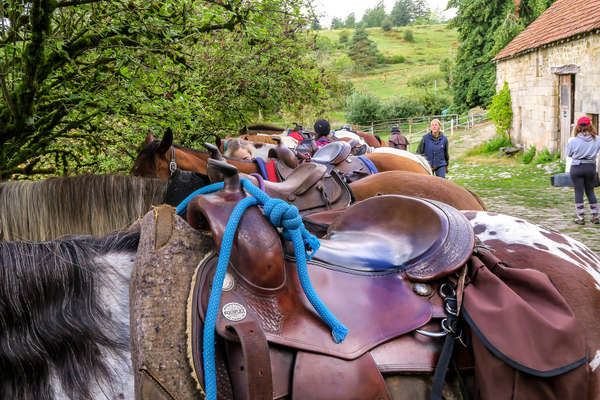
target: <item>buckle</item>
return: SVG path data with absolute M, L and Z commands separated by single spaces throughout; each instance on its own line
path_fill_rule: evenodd
M 177 166 L 176 162 L 172 161 L 169 164 L 169 170 L 171 174 L 171 175 L 176 171 L 177 167 Z
M 456 291 L 447 281 L 440 286 L 439 291 L 440 295 L 444 301 L 447 297 L 448 298 L 456 297 Z

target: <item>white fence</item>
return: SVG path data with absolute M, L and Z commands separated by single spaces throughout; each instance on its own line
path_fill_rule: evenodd
M 461 116 L 457 114 L 435 115 L 407 118 L 403 118 L 375 121 L 372 122 L 368 125 L 356 125 L 359 130 L 382 136 L 390 134 L 391 127 L 395 125 L 400 127 L 403 134 L 408 138 L 411 143 L 416 140 L 420 140 L 421 136 L 428 131 L 431 120 L 438 119 L 442 124 L 442 129 L 446 135 L 453 135 L 455 130 L 464 129 L 470 129 L 478 124 L 491 119 L 488 113 L 483 113 L 479 114 L 472 114 Z

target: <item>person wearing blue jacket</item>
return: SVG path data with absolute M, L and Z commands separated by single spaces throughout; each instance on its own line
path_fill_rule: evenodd
M 570 171 L 570 175 L 575 187 L 575 200 L 576 214 L 575 223 L 581 225 L 585 225 L 584 191 L 588 200 L 591 212 L 591 223 L 595 224 L 599 224 L 597 199 L 594 192 L 594 188 L 598 178 L 596 167 L 596 161 L 600 147 L 600 140 L 597 136 L 597 132 L 588 117 L 585 116 L 580 118 L 574 131 L 575 138 L 568 142 L 566 151 L 568 156 L 572 158 Z
M 448 171 L 449 160 L 448 145 L 448 139 L 441 131 L 441 122 L 437 119 L 431 120 L 430 131 L 425 135 L 424 135 L 419 144 L 416 152 L 424 156 L 428 161 L 435 175 L 439 177 L 445 178 Z

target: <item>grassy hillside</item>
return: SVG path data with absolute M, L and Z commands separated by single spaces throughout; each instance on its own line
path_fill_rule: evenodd
M 416 26 L 397 28 L 385 33 L 381 28 L 367 28 L 369 38 L 375 42 L 380 52 L 387 58 L 400 55 L 406 57 L 406 62 L 397 64 L 384 64 L 364 74 L 354 74 L 351 69 L 352 65 L 346 53 L 346 48 L 339 43 L 340 36 L 344 30 L 348 34 L 350 42 L 354 30 L 350 29 L 327 30 L 319 31 L 319 35 L 328 39 L 331 45 L 331 52 L 328 56 L 332 67 L 336 69 L 343 78 L 352 82 L 356 90 L 369 93 L 381 98 L 387 98 L 397 95 L 413 95 L 422 90 L 408 85 L 408 81 L 433 73 L 439 72 L 439 66 L 440 60 L 446 57 L 454 59 L 458 43 L 456 30 L 448 29 L 446 25 L 433 25 L 429 26 Z M 407 29 L 412 31 L 414 38 L 414 42 L 404 41 L 404 34 Z M 438 87 L 442 90 L 446 88 L 445 82 L 438 80 Z

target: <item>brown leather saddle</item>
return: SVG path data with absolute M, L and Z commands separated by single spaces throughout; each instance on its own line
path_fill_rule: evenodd
M 335 141 L 320 148 L 313 156 L 311 161 L 321 164 L 327 165 L 328 170 L 334 169 L 341 173 L 348 184 L 372 174 L 369 168 L 363 162 L 360 158 L 351 155 L 352 149 L 351 145 L 347 142 L 343 141 Z
M 277 182 L 264 181 L 264 191 L 271 197 L 281 199 L 297 207 L 301 215 L 328 210 L 343 209 L 350 205 L 353 200 L 351 191 L 340 175 L 335 171 L 328 171 L 325 166 L 312 163 L 306 163 L 299 166 L 290 173 L 285 181 Z M 210 158 L 207 163 L 207 171 L 212 182 L 223 181 L 228 176 L 237 175 L 237 168 L 223 161 Z M 246 176 L 258 186 L 258 182 L 254 182 L 257 178 Z
M 226 343 L 222 357 L 229 373 L 219 373 L 218 385 L 233 387 L 233 398 L 279 398 L 292 393 L 293 398 L 339 399 L 358 398 L 389 398 L 381 372 L 403 371 L 402 364 L 411 360 L 404 350 L 413 349 L 413 365 L 420 363 L 423 371 L 432 371 L 436 356 L 435 343 L 413 332 L 445 314 L 436 290 L 440 279 L 459 270 L 473 252 L 474 234 L 468 222 L 460 212 L 442 203 L 401 196 L 380 196 L 363 201 L 350 207 L 335 220 L 315 257 L 308 266 L 311 282 L 323 302 L 350 331 L 343 343 L 336 344 L 327 325 L 320 319 L 302 291 L 293 256 L 282 243 L 278 231 L 272 227 L 258 208 L 252 206 L 242 218 L 233 245 L 229 269 L 224 283 L 216 329 L 219 337 Z M 212 233 L 215 249 L 219 249 L 226 224 L 235 205 L 246 196 L 234 177 L 226 177 L 224 191 L 194 198 L 188 207 L 188 221 L 192 227 Z M 198 381 L 202 386 L 202 333 L 204 317 L 217 258 L 216 254 L 199 264 L 191 295 L 191 345 L 194 368 Z M 427 291 L 415 290 L 426 282 Z

